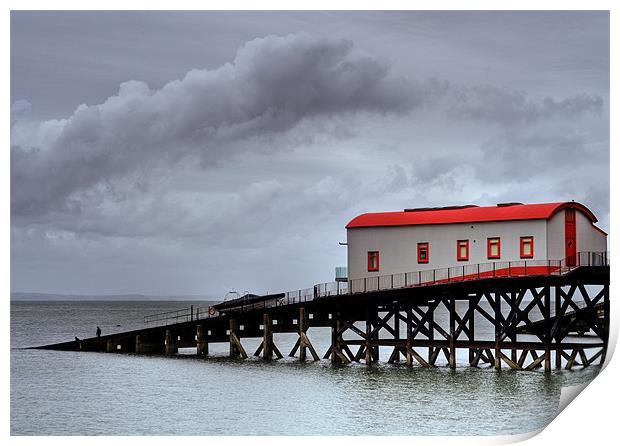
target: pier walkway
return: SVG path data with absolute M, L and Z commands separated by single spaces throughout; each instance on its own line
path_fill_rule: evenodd
M 234 358 L 249 357 L 241 341 L 245 338 L 260 338 L 262 342 L 254 355 L 268 360 L 284 357 L 273 339 L 273 333 L 296 333 L 298 337 L 289 354 L 305 362 L 309 354 L 315 360 L 321 360 L 307 333 L 312 326 L 331 329 L 331 347 L 321 356 L 335 364 L 361 362 L 371 365 L 379 360 L 379 347 L 390 347 L 391 353 L 388 362 L 433 367 L 443 364 L 456 368 L 456 350 L 467 350 L 470 366 L 508 367 L 521 370 L 583 367 L 604 362 L 607 350 L 609 329 L 609 262 L 607 253 L 580 253 L 574 261 L 518 262 L 501 262 L 361 279 L 344 284 L 319 284 L 312 288 L 273 295 L 259 302 L 215 305 L 216 315 L 205 311 L 181 310 L 172 314 L 158 314 L 144 320 L 151 325 L 141 329 L 99 337 L 36 347 L 40 349 L 174 355 L 180 348 L 195 347 L 197 355 L 209 357 L 209 344 L 223 342 L 229 344 L 229 355 Z M 572 336 L 578 332 L 588 333 L 585 337 Z

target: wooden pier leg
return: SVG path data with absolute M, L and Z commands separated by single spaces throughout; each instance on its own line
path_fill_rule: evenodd
M 406 364 L 408 367 L 412 367 L 412 337 L 411 339 L 412 331 L 412 310 L 411 305 L 412 304 L 408 303 L 406 309 L 407 320 L 406 337 Z
M 511 352 L 511 359 L 512 363 L 516 364 L 518 360 L 517 355 L 517 349 L 512 347 Z M 513 291 L 510 295 L 511 303 L 512 305 L 516 306 L 517 304 L 517 293 Z M 517 343 L 517 337 L 516 328 L 513 333 L 510 337 L 511 342 L 515 344 Z M 508 328 L 510 327 L 505 327 Z
M 244 359 L 248 357 L 246 352 L 241 343 L 238 337 L 237 332 L 238 329 L 236 321 L 234 319 L 230 319 L 229 324 L 229 332 L 230 354 L 230 358 L 236 358 L 240 357 Z
M 399 317 L 400 313 L 399 309 L 397 308 L 394 314 L 394 336 L 396 344 L 390 359 L 390 362 L 395 363 L 400 363 L 400 349 L 403 348 L 399 345 L 400 343 L 400 321 Z
M 370 312 L 368 306 L 366 309 L 366 339 L 365 358 L 365 362 L 367 366 L 371 365 L 372 361 L 371 333 L 372 331 L 371 317 Z
M 500 342 L 501 328 L 502 326 L 501 321 L 502 317 L 501 308 L 501 296 L 499 291 L 495 292 L 494 310 L 495 348 L 494 368 L 501 371 L 501 347 Z
M 555 338 L 556 345 L 555 356 L 555 369 L 562 369 L 562 350 L 561 346 L 560 337 L 558 334 L 556 329 Z M 556 320 L 558 319 L 561 311 L 561 304 L 562 306 L 561 297 L 561 286 L 556 286 L 554 290 L 554 294 L 555 316 Z
M 608 345 L 609 338 L 610 322 L 610 308 L 609 289 L 609 285 L 605 284 L 602 291 L 603 293 L 602 299 L 603 303 L 603 318 L 604 336 L 603 343 L 604 343 L 601 354 L 600 365 L 602 365 L 605 363 Z
M 544 368 L 546 373 L 551 373 L 551 344 L 552 340 L 551 337 L 552 323 L 550 311 L 551 302 L 550 301 L 550 287 L 546 286 L 543 291 L 544 295 L 544 314 L 543 316 L 545 320 L 545 353 Z
M 135 338 L 135 346 L 134 350 L 136 354 L 142 353 L 142 348 L 141 335 L 136 335 Z
M 337 313 L 334 313 L 334 319 L 332 325 L 331 360 L 332 364 L 338 364 L 342 362 L 340 357 L 336 354 L 339 349 L 338 342 L 338 333 L 340 329 L 341 322 L 340 321 Z
M 372 361 L 377 362 L 379 361 L 379 352 L 380 354 L 379 345 L 379 330 L 377 330 L 372 340 L 377 342 L 372 348 Z M 379 325 L 379 316 L 376 304 L 371 313 L 372 319 L 373 324 L 375 328 Z
M 470 306 L 468 306 L 470 317 L 468 322 L 469 334 L 468 339 L 470 344 L 469 351 L 469 363 L 471 367 L 475 367 L 476 357 L 476 349 L 471 347 L 475 341 L 475 310 L 477 305 L 478 295 L 472 299 L 470 295 L 468 302 Z
M 343 324 L 340 312 L 338 308 L 333 315 L 334 319 L 332 325 L 332 345 L 330 349 L 331 353 L 331 358 L 332 364 L 347 363 L 351 361 L 342 353 L 342 349 L 341 345 L 342 341 L 342 336 L 340 333 Z
M 307 347 L 303 341 L 303 338 L 305 334 L 306 328 L 306 321 L 305 308 L 300 306 L 299 311 L 299 337 L 300 359 L 301 363 L 306 361 L 306 351 Z
M 208 344 L 206 341 L 204 330 L 202 325 L 200 324 L 196 326 L 197 332 L 197 356 L 208 356 L 209 353 Z
M 456 314 L 455 301 L 455 297 L 450 295 L 449 300 L 449 306 L 450 310 L 449 319 L 450 328 L 449 349 L 449 366 L 452 370 L 456 368 L 456 359 L 455 336 L 455 318 Z
M 273 343 L 272 322 L 271 318 L 268 313 L 263 313 L 263 344 L 262 357 L 267 360 L 271 360 L 273 355 Z
M 106 343 L 106 352 L 109 353 L 115 352 L 115 346 L 112 340 L 110 339 L 108 339 Z
M 178 351 L 178 346 L 176 340 L 173 339 L 173 336 L 171 330 L 166 330 L 165 337 L 165 354 L 168 355 L 172 355 L 177 353 Z
M 428 319 L 428 334 L 429 332 L 428 338 L 429 342 L 428 353 L 428 360 L 429 364 L 434 364 L 435 359 L 436 357 L 434 353 L 434 347 L 430 345 L 434 340 L 434 334 L 435 328 L 433 324 L 434 322 L 434 311 L 435 305 L 432 310 L 431 309 L 431 305 L 434 305 L 429 302 L 429 306 L 427 310 L 428 314 L 427 321 Z
M 236 328 L 236 323 L 234 319 L 230 319 L 229 322 L 229 356 L 232 358 L 236 358 L 240 355 L 239 354 L 238 350 L 234 341 L 234 335 Z

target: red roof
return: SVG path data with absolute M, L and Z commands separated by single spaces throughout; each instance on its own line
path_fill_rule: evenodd
M 574 202 L 557 202 L 555 203 L 533 204 L 513 204 L 483 207 L 473 206 L 442 208 L 431 208 L 398 212 L 366 213 L 353 218 L 346 226 L 347 229 L 365 227 L 402 226 L 481 222 L 548 219 L 557 212 L 566 208 L 575 208 L 584 213 L 594 224 L 597 220 L 593 213 L 582 204 Z

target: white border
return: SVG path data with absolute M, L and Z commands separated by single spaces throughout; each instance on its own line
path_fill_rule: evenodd
M 619 374 L 618 360 L 611 361 L 598 378 L 545 429 L 530 440 L 531 444 L 553 444 L 563 442 L 592 444 L 596 443 L 607 444 L 607 438 L 615 438 L 617 419 L 618 386 L 616 378 Z M 418 2 L 386 0 L 379 2 L 345 2 L 318 0 L 279 1 L 267 0 L 258 4 L 265 9 L 280 10 L 352 9 L 417 10 L 467 9 L 482 10 L 539 10 L 556 9 L 611 10 L 611 55 L 616 50 L 617 24 L 613 1 L 596 0 L 584 1 L 568 0 L 562 1 L 528 0 L 499 2 L 488 0 Z M 10 437 L 9 396 L 9 379 L 10 365 L 8 359 L 2 368 L 3 385 L 2 390 L 4 416 L 2 420 L 2 436 L 12 444 L 38 444 L 42 442 L 54 444 L 107 444 L 111 441 L 125 443 L 163 445 L 171 441 L 204 445 L 205 441 L 221 444 L 242 441 L 254 444 L 285 445 L 293 443 L 314 445 L 319 442 L 334 442 L 355 445 L 377 442 L 375 437 L 212 437 L 207 440 L 199 437 L 94 437 Z M 23 10 L 50 9 L 107 9 L 128 10 L 153 8 L 162 10 L 201 9 L 207 8 L 215 10 L 256 9 L 257 4 L 246 1 L 232 0 L 222 3 L 212 3 L 184 0 L 172 2 L 141 2 L 132 0 L 87 2 L 75 0 L 60 0 L 52 3 L 30 0 L 17 1 L 9 0 L 1 23 L 5 68 L 10 64 L 10 9 Z M 9 127 L 10 71 L 4 68 L 3 94 L 5 98 L 1 124 L 5 138 L 4 148 L 1 152 L 3 191 L 1 198 L 6 217 L 2 222 L 1 237 L 3 248 L 4 309 L 1 314 L 5 337 L 9 339 L 10 254 L 9 195 L 10 161 L 9 157 L 10 137 Z M 413 437 L 417 444 L 496 444 L 523 440 L 532 435 L 507 437 Z M 614 234 L 616 207 L 612 204 L 618 201 L 616 176 L 611 174 L 611 202 L 610 227 L 611 257 L 619 251 Z M 610 353 L 617 340 L 618 305 L 614 302 L 616 284 L 614 277 L 618 270 L 612 263 L 611 286 L 612 302 Z M 610 94 L 611 101 L 610 124 L 611 132 L 610 147 L 616 147 L 615 124 L 615 105 L 618 99 L 615 86 L 612 80 Z M 408 437 L 395 437 L 384 440 L 401 444 L 409 443 L 413 439 Z M 615 150 L 611 150 L 610 166 L 618 166 L 618 157 Z M 617 79 L 616 60 L 611 59 L 611 79 Z M 5 342 L 4 358 L 8 358 L 9 342 Z

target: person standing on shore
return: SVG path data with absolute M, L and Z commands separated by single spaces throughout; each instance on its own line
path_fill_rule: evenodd
M 101 336 L 101 330 L 99 326 L 97 326 L 96 332 L 96 336 L 99 337 Z

